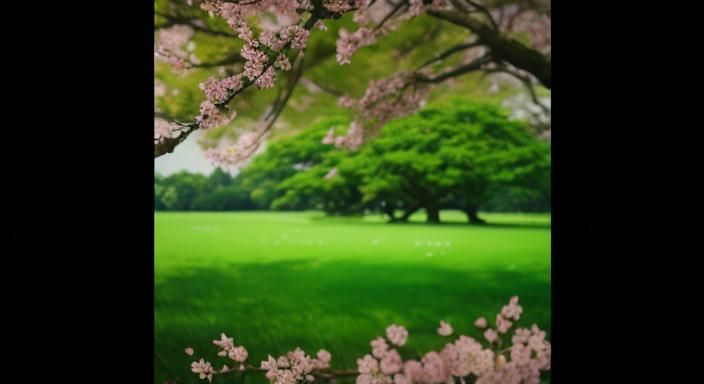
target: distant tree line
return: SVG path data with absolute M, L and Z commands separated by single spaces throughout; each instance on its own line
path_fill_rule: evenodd
M 371 211 L 385 213 L 390 221 L 405 221 L 416 211 L 425 210 L 429 222 L 439 222 L 440 209 L 458 209 L 464 211 L 471 223 L 482 223 L 477 211 L 545 212 L 550 210 L 550 149 L 548 143 L 535 137 L 525 123 L 509 119 L 505 111 L 493 105 L 454 100 L 423 109 L 412 116 L 386 124 L 376 139 L 354 152 L 323 143 L 323 137 L 342 133 L 349 125 L 349 119 L 340 117 L 327 118 L 294 135 L 274 141 L 235 177 L 218 168 L 209 176 L 185 172 L 155 177 L 155 210 L 233 211 L 238 210 L 321 210 L 331 215 L 358 215 Z

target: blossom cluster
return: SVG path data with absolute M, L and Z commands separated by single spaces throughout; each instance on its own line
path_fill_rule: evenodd
M 551 344 L 546 339 L 546 332 L 534 324 L 529 328 L 518 327 L 509 338 L 509 329 L 520 319 L 523 309 L 518 303 L 518 297 L 513 296 L 496 316 L 495 328 L 488 328 L 487 318 L 481 317 L 473 324 L 483 332 L 487 342 L 485 346 L 479 340 L 460 334 L 457 339 L 448 343 L 439 351 L 429 351 L 419 359 L 403 359 L 400 350 L 409 340 L 409 333 L 404 326 L 393 324 L 386 328 L 385 337 L 379 336 L 370 342 L 371 352 L 358 359 L 355 371 L 337 371 L 330 368 L 331 354 L 322 348 L 314 358 L 308 355 L 299 347 L 277 358 L 270 355 L 258 368 L 243 365 L 247 357 L 246 348 L 235 346 L 233 339 L 222 334 L 220 339 L 212 342 L 221 348 L 219 356 L 228 356 L 240 364 L 239 370 L 263 370 L 267 379 L 273 384 L 303 384 L 316 382 L 321 378 L 328 379 L 340 376 L 356 375 L 356 384 L 451 384 L 471 379 L 477 384 L 539 384 L 542 372 L 550 370 Z M 201 359 L 192 363 L 191 368 L 201 379 L 212 380 L 213 375 L 228 372 L 227 366 L 216 372 L 210 363 Z M 437 330 L 438 335 L 449 337 L 454 331 L 451 325 L 443 320 Z M 511 340 L 510 347 L 501 349 L 502 342 Z M 193 355 L 193 348 L 185 348 L 189 356 Z
M 171 123 L 166 120 L 159 118 L 154 118 L 154 139 L 155 143 L 159 143 L 168 138 L 173 138 L 175 125 Z
M 161 30 L 156 40 L 155 57 L 167 63 L 176 71 L 182 72 L 191 67 L 191 65 L 200 63 L 198 59 L 192 52 L 196 45 L 190 40 L 194 34 L 194 30 L 190 26 L 184 25 L 176 25 Z
M 354 10 L 353 19 L 360 27 L 355 32 L 350 32 L 343 28 L 339 30 L 339 35 L 336 45 L 336 58 L 339 64 L 347 64 L 351 62 L 351 56 L 361 48 L 375 43 L 377 39 L 398 28 L 403 21 L 419 16 L 427 10 L 441 9 L 446 6 L 445 0 L 435 0 L 426 4 L 423 0 L 409 0 L 407 6 L 402 8 L 391 7 L 383 2 L 372 2 L 365 0 L 357 0 L 353 1 L 337 1 L 325 4 L 326 9 L 340 13 Z
M 237 112 L 234 112 L 227 114 L 222 111 L 220 107 L 209 100 L 205 100 L 200 106 L 200 114 L 196 117 L 196 121 L 200 128 L 207 129 L 224 125 L 228 123 L 235 118 Z
M 301 25 L 302 15 L 308 12 L 312 15 L 314 6 L 310 0 L 260 0 L 248 2 L 232 2 L 220 0 L 206 0 L 200 3 L 200 7 L 211 15 L 221 16 L 244 43 L 239 53 L 245 61 L 242 73 L 222 78 L 211 77 L 199 85 L 206 97 L 195 120 L 200 128 L 206 129 L 227 124 L 234 118 L 235 113 L 224 113 L 223 108 L 238 92 L 252 84 L 261 89 L 273 87 L 276 80 L 276 69 L 284 71 L 290 70 L 292 65 L 284 50 L 288 47 L 298 50 L 304 49 L 308 41 L 310 31 Z M 341 28 L 336 45 L 336 57 L 340 64 L 349 63 L 353 54 L 362 47 L 372 44 L 381 36 L 397 28 L 401 21 L 417 16 L 428 9 L 444 7 L 445 2 L 441 0 L 427 2 L 420 0 L 411 0 L 403 7 L 391 7 L 384 2 L 374 2 L 367 0 L 324 0 L 321 4 L 327 11 L 340 14 L 352 11 L 354 21 L 360 26 L 354 33 Z M 353 102 L 350 98 L 343 99 L 343 104 L 360 112 L 362 116 L 351 125 L 346 135 L 326 139 L 339 147 L 356 148 L 362 145 L 373 128 L 392 118 L 401 116 L 418 108 L 424 94 L 419 86 L 406 90 L 407 74 L 402 73 L 371 83 L 362 99 Z M 177 26 L 162 31 L 156 51 L 158 56 L 167 60 L 176 68 L 186 68 L 197 58 L 183 49 L 194 33 L 190 26 Z M 207 155 L 216 161 L 231 163 L 244 161 L 244 155 L 252 155 L 258 146 L 251 142 L 252 137 L 261 138 L 262 134 L 242 136 L 239 142 L 225 150 L 208 150 Z M 320 19 L 311 25 L 323 30 L 327 29 Z M 160 132 L 167 134 L 167 130 L 160 125 Z M 403 90 L 401 97 L 391 97 Z M 262 14 L 272 15 L 273 17 L 257 17 Z M 192 49 L 193 43 L 187 45 Z
M 244 132 L 239 136 L 234 144 L 221 148 L 210 148 L 205 151 L 205 156 L 214 163 L 228 167 L 241 166 L 245 164 L 260 148 L 262 141 L 265 136 L 265 125 L 261 124 L 255 130 Z
M 261 90 L 275 86 L 278 71 L 289 71 L 293 67 L 286 49 L 302 50 L 307 46 L 311 28 L 327 29 L 322 19 L 335 19 L 349 12 L 357 26 L 352 31 L 341 27 L 336 43 L 336 60 L 340 65 L 350 63 L 355 52 L 378 41 L 382 37 L 395 30 L 405 21 L 433 11 L 462 8 L 453 1 L 441 0 L 409 0 L 397 2 L 362 0 L 260 0 L 244 1 L 202 0 L 198 6 L 212 15 L 221 17 L 244 43 L 239 53 L 245 61 L 241 73 L 223 78 L 209 78 L 200 85 L 206 97 L 195 120 L 198 127 L 206 129 L 227 124 L 236 114 L 223 111 L 231 99 L 245 88 L 254 85 Z M 427 78 L 426 69 L 400 73 L 370 82 L 364 95 L 357 100 L 344 95 L 339 102 L 356 112 L 356 117 L 344 136 L 337 136 L 330 130 L 322 142 L 351 149 L 358 148 L 378 131 L 385 122 L 411 113 L 423 105 L 430 81 L 417 81 L 421 78 Z M 488 12 L 480 6 L 470 2 L 474 11 L 488 17 L 501 33 L 527 33 L 537 50 L 550 55 L 550 16 L 549 4 L 495 4 Z M 155 53 L 157 57 L 170 63 L 175 70 L 183 70 L 199 62 L 193 53 L 194 44 L 191 40 L 195 30 L 190 26 L 178 25 L 160 30 Z M 211 150 L 207 153 L 211 158 L 227 163 L 239 163 L 246 160 L 243 156 L 254 154 L 260 143 L 251 143 L 251 137 L 260 139 L 264 136 L 258 133 L 254 136 L 245 136 L 236 144 L 225 150 Z M 487 48 L 479 45 L 464 51 L 464 62 L 469 63 L 487 54 Z M 495 330 L 488 331 L 490 337 L 509 328 L 512 321 L 503 318 Z M 155 142 L 158 130 L 160 138 L 169 137 L 169 132 L 163 123 L 157 128 L 155 122 Z M 439 75 L 441 81 L 455 75 L 449 70 Z M 485 63 L 484 69 L 497 70 L 497 62 Z M 490 90 L 496 93 L 499 89 L 499 83 L 495 81 Z
M 322 140 L 322 144 L 330 144 L 351 149 L 355 149 L 361 146 L 369 136 L 373 135 L 378 128 L 389 120 L 407 115 L 420 108 L 427 93 L 427 87 L 415 81 L 415 74 L 408 72 L 399 72 L 387 78 L 371 81 L 361 99 L 355 99 L 345 95 L 338 100 L 341 105 L 357 111 L 357 118 L 351 125 L 345 136 L 335 136 L 334 130 L 330 130 Z
M 221 79 L 210 78 L 200 85 L 207 98 L 201 106 L 201 114 L 195 119 L 201 128 L 209 128 L 228 122 L 214 109 L 226 103 L 239 91 L 251 83 L 261 89 L 273 87 L 276 79 L 275 67 L 285 71 L 290 70 L 291 64 L 287 56 L 282 52 L 287 46 L 299 50 L 306 47 L 310 31 L 297 24 L 301 20 L 300 12 L 313 9 L 309 0 L 263 0 L 248 2 L 225 2 L 221 0 L 207 0 L 201 3 L 201 8 L 209 12 L 211 16 L 220 15 L 245 43 L 239 53 L 245 61 L 243 73 Z M 277 20 L 273 22 L 266 18 L 260 18 L 258 28 L 262 31 L 255 37 L 254 28 L 248 23 L 248 19 L 259 13 L 273 14 Z M 248 84 L 243 83 L 246 77 Z
M 261 368 L 266 370 L 266 377 L 271 383 L 282 384 L 311 383 L 315 381 L 314 370 L 322 370 L 330 367 L 331 354 L 327 351 L 323 349 L 319 350 L 315 359 L 308 355 L 300 348 L 293 350 L 275 360 L 270 354 L 267 360 L 261 362 Z

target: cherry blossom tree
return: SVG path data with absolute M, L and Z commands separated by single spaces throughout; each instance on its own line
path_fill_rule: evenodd
M 267 108 L 231 143 L 218 139 L 206 153 L 212 160 L 225 165 L 242 164 L 258 151 L 299 85 L 338 95 L 340 105 L 354 112 L 354 120 L 345 135 L 325 137 L 325 143 L 355 150 L 375 135 L 383 124 L 392 119 L 409 114 L 420 107 L 433 87 L 467 74 L 480 72 L 500 80 L 510 78 L 525 86 L 532 102 L 546 109 L 534 88 L 539 86 L 550 90 L 550 5 L 548 0 L 479 1 L 461 0 L 171 0 L 157 10 L 155 59 L 181 74 L 196 69 L 212 70 L 212 74 L 201 82 L 199 87 L 206 96 L 197 113 L 185 119 L 171 116 L 155 104 L 155 158 L 171 152 L 196 130 L 210 130 L 227 124 L 238 115 L 232 102 L 253 88 L 263 92 L 281 83 Z M 311 35 L 330 33 L 328 29 L 351 13 L 354 28 L 338 28 L 334 55 L 342 76 L 355 76 L 344 68 L 354 62 L 356 53 L 393 36 L 395 31 L 419 17 L 433 18 L 464 31 L 463 41 L 444 47 L 431 47 L 434 52 L 415 67 L 401 70 L 387 77 L 372 80 L 361 97 L 356 98 L 305 78 L 304 73 L 317 63 L 306 63 L 304 59 Z M 222 46 L 239 50 L 213 60 L 198 56 L 196 36 L 208 36 L 223 42 Z M 165 94 L 164 85 L 155 81 L 155 96 Z M 409 51 L 418 50 L 417 45 L 411 42 Z

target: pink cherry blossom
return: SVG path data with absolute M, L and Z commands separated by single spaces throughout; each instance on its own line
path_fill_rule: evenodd
M 370 374 L 377 373 L 379 369 L 378 361 L 371 356 L 372 355 L 367 354 L 362 358 L 357 360 L 358 372 L 361 374 Z
M 254 41 L 250 41 L 242 47 L 240 54 L 246 61 L 244 67 L 244 75 L 251 80 L 256 79 L 263 71 L 268 57 L 254 45 Z
M 230 358 L 238 362 L 243 362 L 247 359 L 248 355 L 248 354 L 247 350 L 243 347 L 242 346 L 238 346 L 229 350 L 228 355 Z
M 501 311 L 501 315 L 507 319 L 519 320 L 522 312 L 522 307 L 518 303 L 518 297 L 514 295 L 511 299 L 508 305 L 504 306 Z
M 302 49 L 306 46 L 309 36 L 309 31 L 303 28 L 297 27 L 293 33 L 293 36 L 290 44 L 292 48 L 297 49 Z
M 437 330 L 437 333 L 442 336 L 450 336 L 453 332 L 453 328 L 448 323 L 444 321 L 440 321 L 440 326 Z
M 273 87 L 274 86 L 275 74 L 274 68 L 270 65 L 265 72 L 255 80 L 255 84 L 261 89 Z
M 337 52 L 336 55 L 337 62 L 340 64 L 347 64 L 351 62 L 351 57 L 356 51 L 365 46 L 373 44 L 376 40 L 376 36 L 372 29 L 366 28 L 360 28 L 353 33 L 348 32 L 346 29 L 342 28 L 339 32 L 339 37 L 336 43 Z
M 171 27 L 163 29 L 159 32 L 156 43 L 155 52 L 156 58 L 164 61 L 170 65 L 175 70 L 181 72 L 190 67 L 189 55 L 184 48 L 195 32 L 190 26 L 184 25 L 176 25 Z
M 275 62 L 275 66 L 284 71 L 287 71 L 291 69 L 291 64 L 287 56 L 283 54 L 279 54 Z
M 213 340 L 213 344 L 217 345 L 218 346 L 224 350 L 228 350 L 234 348 L 234 339 L 232 338 L 228 338 L 225 333 L 221 333 L 221 336 L 219 340 Z
M 487 327 L 487 321 L 485 317 L 479 317 L 474 323 L 475 326 L 482 329 Z
M 463 384 L 466 377 L 472 375 L 478 384 L 511 384 L 540 383 L 541 373 L 550 369 L 551 344 L 545 339 L 546 332 L 533 323 L 530 329 L 518 327 L 513 333 L 511 347 L 495 353 L 491 345 L 499 341 L 496 329 L 485 329 L 484 336 L 490 344 L 485 348 L 480 341 L 461 334 L 454 342 L 447 343 L 441 351 L 429 351 L 423 355 L 421 361 L 411 360 L 404 361 L 397 349 L 391 349 L 384 338 L 378 337 L 371 341 L 372 352 L 357 360 L 357 371 L 356 384 L 453 384 L 458 377 Z M 330 368 L 331 354 L 323 349 L 319 350 L 314 359 L 299 347 L 277 358 L 270 355 L 260 366 L 271 384 L 293 384 L 314 383 L 318 374 L 324 377 L 335 378 L 338 373 L 346 375 L 346 371 L 337 371 Z M 240 362 L 238 370 L 244 371 L 248 369 L 242 362 L 248 357 L 245 347 L 234 345 L 234 339 L 223 334 L 212 342 L 218 347 L 232 359 Z M 232 370 L 225 365 L 220 371 L 215 372 L 210 363 L 201 359 L 191 364 L 191 369 L 202 379 L 212 380 L 214 373 L 227 373 Z M 387 336 L 393 345 L 403 345 L 407 342 L 408 332 L 404 327 L 393 324 L 387 328 Z M 497 328 L 509 322 L 500 312 L 497 316 Z M 445 326 L 452 328 L 444 321 L 440 322 L 439 334 Z M 508 306 L 516 306 L 518 301 L 512 299 Z
M 394 376 L 394 384 L 412 384 L 412 381 L 407 377 L 403 374 L 397 374 L 395 375 Z
M 429 384 L 440 384 L 446 382 L 449 376 L 449 373 L 445 364 L 440 355 L 434 351 L 430 351 L 421 360 L 423 367 L 423 382 Z
M 315 366 L 316 369 L 321 369 L 330 367 L 331 355 L 327 350 L 322 349 L 317 352 L 316 358 L 317 357 L 313 362 Z
M 205 362 L 202 358 L 197 362 L 192 362 L 191 367 L 192 372 L 198 374 L 200 379 L 207 379 L 209 382 L 212 381 L 214 370 L 210 362 Z
M 236 113 L 232 112 L 229 116 L 222 113 L 218 107 L 209 100 L 205 100 L 200 107 L 200 115 L 196 117 L 196 121 L 201 129 L 207 129 L 227 124 L 235 117 Z
M 498 332 L 503 334 L 507 332 L 509 328 L 513 325 L 513 323 L 505 319 L 501 314 L 497 314 L 496 321 L 496 327 Z
M 218 104 L 224 102 L 232 92 L 235 92 L 241 88 L 242 84 L 242 74 L 232 76 L 221 79 L 210 77 L 204 82 L 199 85 L 199 87 L 206 95 L 207 99 L 213 103 Z
M 402 346 L 406 343 L 408 336 L 408 331 L 402 326 L 397 325 L 393 324 L 386 328 L 386 333 L 388 338 L 391 343 L 398 346 Z
M 400 371 L 403 367 L 403 362 L 401 356 L 394 348 L 386 353 L 380 363 L 381 372 L 387 375 L 391 375 Z
M 370 344 L 372 347 L 372 355 L 377 358 L 381 359 L 385 356 L 389 348 L 388 344 L 387 344 L 385 339 L 381 337 L 377 337 L 376 339 L 372 340 Z
M 163 119 L 155 118 L 154 121 L 154 138 L 155 142 L 160 142 L 167 138 L 172 138 L 174 135 L 174 130 L 177 126 Z
M 488 328 L 484 333 L 485 338 L 491 343 L 493 343 L 497 341 L 498 340 L 498 336 L 496 331 L 494 329 Z
M 184 350 L 185 352 L 188 356 L 192 356 L 194 353 L 194 349 L 190 347 L 189 347 Z

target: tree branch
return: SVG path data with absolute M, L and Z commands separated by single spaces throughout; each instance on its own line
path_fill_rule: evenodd
M 497 23 L 487 8 L 480 4 L 475 1 L 470 0 L 466 0 L 470 5 L 480 12 L 484 14 L 491 24 L 492 26 L 495 30 L 499 30 L 499 27 Z
M 492 62 L 492 58 L 491 55 L 487 54 L 469 63 L 461 65 L 434 77 L 429 78 L 427 77 L 419 77 L 416 82 L 423 83 L 438 83 L 446 80 L 450 78 L 456 77 L 474 71 L 480 70 L 483 66 Z
M 400 1 L 379 23 L 376 27 L 375 26 L 374 32 L 378 31 L 381 27 L 407 3 L 406 1 Z
M 176 25 L 187 25 L 197 31 L 215 36 L 232 37 L 238 37 L 231 33 L 224 31 L 216 30 L 199 25 L 194 22 L 193 19 L 177 16 L 155 11 L 155 15 L 165 18 L 168 22 L 165 24 L 155 25 L 155 29 L 159 29 L 166 28 Z
M 236 54 L 221 60 L 212 62 L 202 62 L 198 64 L 190 64 L 189 67 L 194 68 L 211 68 L 225 66 L 235 64 L 243 63 L 245 62 L 242 57 L 238 54 Z
M 196 121 L 181 125 L 184 129 L 176 138 L 166 138 L 155 144 L 155 158 L 163 155 L 167 153 L 172 153 L 176 146 L 180 144 L 192 133 L 200 127 Z M 217 104 L 218 108 L 229 104 L 233 98 L 251 86 L 256 81 L 252 80 L 245 82 L 241 88 L 231 94 L 221 102 Z M 265 66 L 259 76 L 263 75 L 270 66 L 274 64 L 277 56 L 290 46 L 290 40 L 281 50 L 274 52 Z M 303 28 L 309 30 L 313 27 L 316 22 L 321 18 L 323 13 L 322 12 L 314 12 L 310 18 L 305 22 Z M 268 114 L 274 117 L 274 121 L 278 116 L 288 100 L 290 93 L 285 98 L 285 100 L 278 109 L 272 107 L 271 111 L 274 111 L 274 115 Z M 273 124 L 273 120 L 268 127 L 265 129 L 268 130 Z M 301 78 L 299 73 L 298 78 Z
M 530 97 L 534 104 L 538 105 L 545 114 L 548 115 L 551 113 L 548 107 L 541 103 L 538 97 L 534 87 L 533 82 L 529 76 L 526 76 L 500 63 L 496 69 L 489 70 L 486 72 L 501 72 L 506 73 L 512 76 L 521 81 L 526 88 L 529 92 Z
M 433 58 L 420 65 L 417 69 L 420 69 L 425 67 L 436 62 L 443 60 L 448 57 L 458 52 L 475 47 L 482 45 L 476 42 L 469 43 L 459 44 L 447 50 L 442 53 L 438 54 Z
M 317 88 L 322 91 L 326 92 L 334 96 L 340 97 L 341 96 L 345 94 L 341 91 L 336 89 L 325 84 L 320 83 L 313 80 L 308 77 L 306 77 L 301 79 L 305 86 L 307 84 L 306 83 L 311 86 Z
M 428 14 L 456 25 L 464 27 L 468 29 L 477 35 L 480 42 L 488 47 L 496 59 L 504 61 L 512 65 L 533 75 L 541 84 L 550 90 L 551 84 L 551 64 L 547 57 L 538 51 L 528 47 L 517 40 L 503 36 L 499 31 L 492 28 L 485 23 L 472 17 L 456 11 L 433 10 L 435 11 L 428 11 Z

